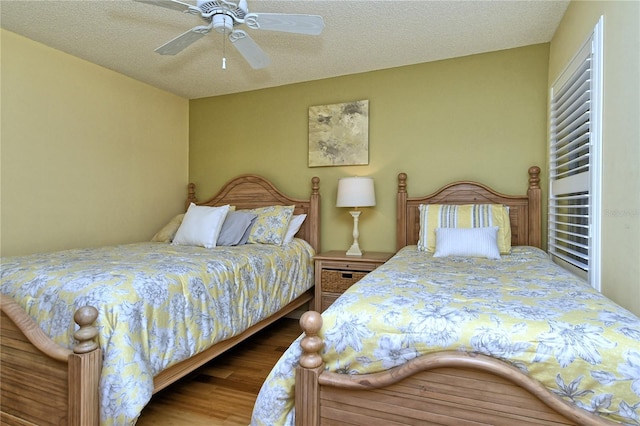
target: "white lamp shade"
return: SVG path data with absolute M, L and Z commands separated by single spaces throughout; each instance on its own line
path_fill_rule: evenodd
M 337 200 L 336 205 L 338 207 L 363 207 L 376 206 L 373 177 L 348 177 L 346 178 L 340 178 L 338 182 Z

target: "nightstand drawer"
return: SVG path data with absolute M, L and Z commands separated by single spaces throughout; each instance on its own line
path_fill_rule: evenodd
M 355 271 L 362 271 L 366 273 L 374 270 L 383 263 L 381 262 L 377 263 L 373 262 L 364 262 L 360 261 L 356 262 L 334 261 L 328 261 L 324 260 L 322 263 L 322 268 L 326 270 L 341 270 L 346 272 Z
M 333 270 L 323 269 L 321 276 L 321 281 L 322 291 L 337 293 L 342 293 L 353 284 L 365 276 L 368 272 Z

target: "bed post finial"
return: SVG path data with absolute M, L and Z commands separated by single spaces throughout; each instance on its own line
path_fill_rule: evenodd
M 540 167 L 537 166 L 533 166 L 528 169 L 529 177 L 529 185 L 527 193 L 528 197 L 529 217 L 529 225 L 528 234 L 529 240 L 528 244 L 535 247 L 542 248 L 541 200 L 540 176 Z
M 186 208 L 188 208 L 191 202 L 195 204 L 197 203 L 197 199 L 195 195 L 195 184 L 193 183 L 189 183 L 188 186 L 188 196 L 186 202 Z
M 307 311 L 300 317 L 300 325 L 305 335 L 300 344 L 303 350 L 303 353 L 300 359 L 300 365 L 305 368 L 316 368 L 322 365 L 322 359 L 319 353 L 323 345 L 323 341 L 318 335 L 323 323 L 321 315 L 315 311 Z
M 98 348 L 98 345 L 95 341 L 98 331 L 94 324 L 98 316 L 98 312 L 97 309 L 91 306 L 85 306 L 78 309 L 74 315 L 74 320 L 80 327 L 74 334 L 75 339 L 79 342 L 73 349 L 74 353 L 81 354 L 90 352 Z
M 407 174 L 405 173 L 399 173 L 398 176 L 398 193 L 406 193 L 406 188 L 407 184 L 406 182 L 407 178 Z
M 540 178 L 539 176 L 540 172 L 540 168 L 537 166 L 533 166 L 528 169 L 529 177 L 529 188 L 540 188 L 539 184 L 540 182 Z

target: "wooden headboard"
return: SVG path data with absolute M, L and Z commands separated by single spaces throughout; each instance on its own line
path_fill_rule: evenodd
M 434 193 L 420 197 L 407 197 L 407 174 L 401 172 L 398 176 L 397 207 L 397 250 L 407 245 L 414 245 L 418 242 L 420 227 L 419 204 L 484 204 L 488 203 L 503 204 L 509 207 L 512 241 L 512 245 L 528 245 L 541 248 L 541 192 L 539 184 L 539 178 L 540 168 L 532 165 L 529 169 L 528 189 L 526 195 L 515 196 L 502 194 L 480 183 L 468 181 L 456 182 L 446 185 Z
M 234 205 L 238 210 L 277 205 L 295 205 L 294 214 L 308 214 L 296 236 L 309 242 L 317 253 L 320 249 L 320 209 L 319 178 L 314 176 L 311 180 L 311 191 L 309 199 L 298 199 L 289 197 L 279 190 L 267 179 L 258 175 L 246 174 L 234 178 L 225 184 L 219 192 L 212 198 L 204 202 L 198 202 L 195 193 L 195 184 L 191 183 L 188 186 L 187 206 L 192 202 L 199 205 L 209 206 Z

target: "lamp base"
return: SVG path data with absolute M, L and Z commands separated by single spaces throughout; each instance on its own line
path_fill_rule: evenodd
M 349 249 L 346 253 L 347 256 L 362 256 L 363 253 L 362 252 L 357 242 L 354 242 L 354 243 Z
M 350 211 L 351 216 L 352 215 L 354 223 L 353 232 L 352 236 L 354 240 L 352 245 L 346 253 L 346 255 L 351 256 L 363 256 L 359 246 L 358 240 L 359 236 L 358 225 L 358 219 L 361 212 L 356 210 L 354 211 Z

